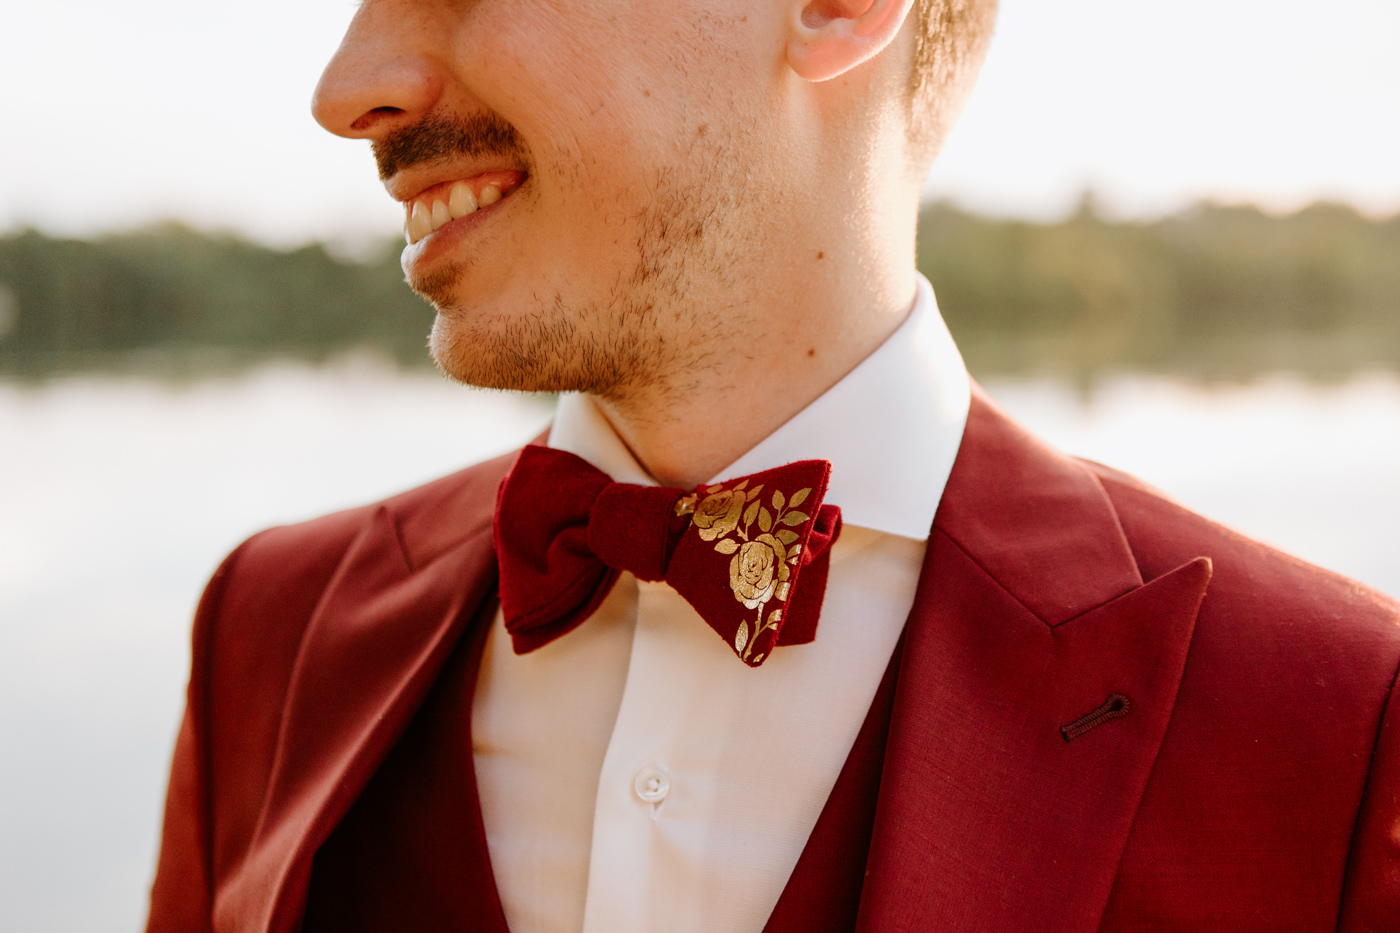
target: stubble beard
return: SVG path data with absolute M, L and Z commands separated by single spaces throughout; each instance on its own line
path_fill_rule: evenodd
M 457 305 L 457 286 L 467 270 L 465 264 L 451 264 L 409 284 L 438 310 L 428 345 L 434 362 L 447 377 L 471 386 L 532 392 L 584 392 L 619 404 L 644 397 L 653 415 L 662 415 L 668 402 L 684 397 L 723 362 L 721 350 L 747 325 L 740 304 L 723 296 L 738 296 L 739 260 L 749 252 L 754 237 L 744 217 L 743 172 L 738 169 L 734 146 L 705 140 L 711 144 L 693 149 L 683 162 L 654 171 L 644 206 L 636 213 L 634 259 L 601 298 L 581 299 L 559 292 L 534 297 L 530 306 L 486 312 Z

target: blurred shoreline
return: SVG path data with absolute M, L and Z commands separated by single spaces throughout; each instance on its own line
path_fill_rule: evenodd
M 974 374 L 982 378 L 1053 376 L 1087 386 L 1124 373 L 1155 373 L 1204 384 L 1245 382 L 1280 371 L 1330 383 L 1365 370 L 1400 371 L 1400 215 L 1375 219 L 1347 206 L 1320 203 L 1283 216 L 1248 207 L 1202 204 L 1154 221 L 1107 220 L 1087 196 L 1075 213 L 1059 221 L 1044 223 L 983 217 L 938 201 L 924 206 L 919 218 L 918 267 L 932 280 L 942 311 Z M 177 382 L 237 374 L 278 359 L 326 363 L 348 355 L 378 356 L 407 371 L 431 368 L 425 346 L 433 310 L 404 286 L 397 239 L 353 258 L 321 242 L 283 251 L 233 236 L 168 224 L 90 239 L 64 239 L 29 229 L 0 236 L 0 378 L 29 381 L 76 373 L 149 376 Z

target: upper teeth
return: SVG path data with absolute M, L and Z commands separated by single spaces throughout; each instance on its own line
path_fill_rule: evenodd
M 492 184 L 484 186 L 479 195 L 474 195 L 470 185 L 465 181 L 457 181 L 452 185 L 446 201 L 439 199 L 414 199 L 409 207 L 405 223 L 405 235 L 409 244 L 415 243 L 450 221 L 467 215 L 482 207 L 486 207 L 500 200 L 502 195 L 499 186 Z

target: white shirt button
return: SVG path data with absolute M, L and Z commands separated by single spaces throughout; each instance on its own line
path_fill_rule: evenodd
M 634 790 L 639 799 L 646 803 L 657 804 L 664 800 L 668 795 L 671 789 L 671 777 L 664 767 L 653 765 L 642 769 L 636 776 L 634 780 Z

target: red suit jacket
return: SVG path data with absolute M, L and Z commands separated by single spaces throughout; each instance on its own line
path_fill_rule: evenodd
M 855 928 L 864 931 L 1400 930 L 1400 607 L 1392 600 L 1216 526 L 1121 473 L 1064 456 L 1030 437 L 975 390 L 966 433 L 935 520 L 894 683 Z M 393 750 L 464 638 L 489 623 L 497 577 L 490 529 L 495 489 L 512 459 L 505 456 L 376 505 L 262 533 L 238 548 L 215 574 L 197 612 L 187 712 L 177 741 L 149 927 L 150 931 L 293 931 L 300 925 L 315 856 Z M 461 768 L 473 800 L 459 830 L 486 860 L 468 753 Z M 1064 731 L 1118 694 L 1126 707 L 1069 741 Z M 498 912 L 492 884 L 478 898 Z M 498 918 L 462 929 L 501 929 Z

